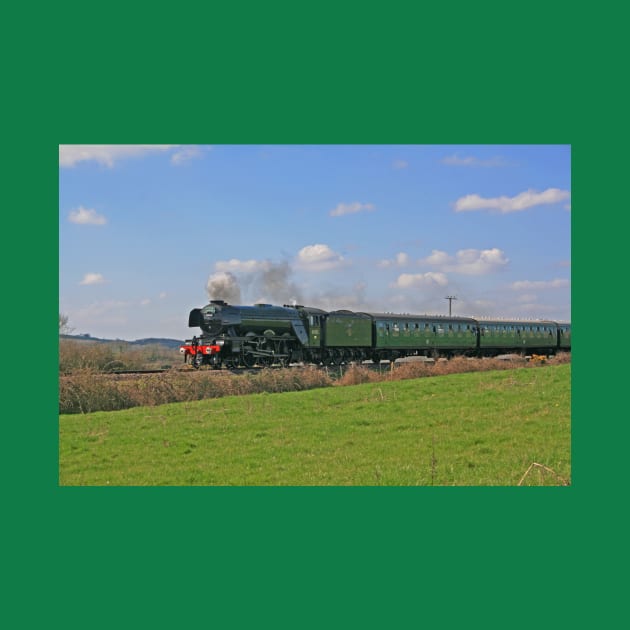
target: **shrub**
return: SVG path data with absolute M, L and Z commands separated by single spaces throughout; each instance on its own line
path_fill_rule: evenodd
M 68 339 L 59 339 L 59 370 L 61 374 L 69 374 L 87 369 L 104 372 L 110 372 L 116 370 L 133 370 L 150 369 L 163 366 L 180 364 L 182 360 L 178 350 L 173 349 L 157 344 L 135 347 L 124 341 L 116 342 L 79 341 Z
M 541 361 L 527 362 L 522 357 L 515 357 L 511 360 L 457 358 L 435 362 L 413 361 L 398 364 L 376 371 L 367 366 L 353 364 L 343 369 L 340 377 L 335 382 L 327 371 L 311 366 L 299 368 L 261 370 L 253 374 L 235 375 L 227 371 L 199 370 L 168 370 L 162 373 L 139 376 L 107 374 L 99 371 L 98 365 L 111 365 L 116 355 L 106 347 L 86 348 L 82 342 L 60 343 L 60 372 L 62 364 L 68 369 L 68 373 L 61 372 L 59 383 L 59 413 L 84 413 L 115 410 L 138 406 L 151 406 L 169 403 L 265 392 L 270 393 L 305 390 L 333 385 L 343 386 L 394 380 L 403 380 L 465 372 L 512 369 L 519 365 L 534 367 Z M 547 360 L 548 364 L 570 363 L 571 353 L 561 353 Z M 125 366 L 132 365 L 129 354 L 125 353 Z M 138 356 L 146 359 L 146 353 L 140 352 Z M 71 346 L 78 343 L 79 348 Z
M 265 392 L 299 391 L 332 385 L 332 380 L 322 371 L 309 367 L 294 369 L 263 370 L 255 374 L 240 376 L 227 373 L 204 370 L 198 372 L 170 370 L 160 374 L 153 374 L 140 377 L 133 375 L 107 375 L 88 368 L 76 370 L 71 375 L 61 375 L 59 386 L 59 413 L 88 413 L 94 411 L 109 411 L 138 406 L 151 406 L 169 403 Z

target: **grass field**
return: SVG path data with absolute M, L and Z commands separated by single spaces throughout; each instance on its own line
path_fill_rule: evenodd
M 490 372 L 479 372 L 286 393 L 239 396 L 79 415 L 61 415 L 59 422 L 59 483 L 63 486 L 86 485 L 374 485 L 567 485 L 571 479 L 570 364 Z

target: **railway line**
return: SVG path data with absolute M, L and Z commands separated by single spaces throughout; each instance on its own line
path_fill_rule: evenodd
M 196 369 L 189 365 L 177 367 L 136 370 L 115 370 L 107 372 L 102 372 L 103 375 L 138 376 L 173 373 L 205 374 L 214 375 L 242 375 L 259 373 L 266 371 L 293 369 L 303 369 L 307 367 L 323 371 L 331 375 L 342 375 L 346 371 L 354 366 L 379 372 L 394 370 L 404 365 L 412 363 L 422 363 L 426 365 L 433 365 L 439 362 L 445 362 L 449 360 L 445 358 L 435 359 L 431 357 L 415 356 L 398 359 L 394 361 L 382 361 L 376 364 L 372 361 L 354 362 L 343 363 L 339 365 L 318 365 L 299 363 L 293 363 L 287 366 L 279 365 L 267 365 L 247 367 L 230 367 L 224 366 L 217 369 L 212 366 L 205 365 L 200 368 Z M 512 354 L 506 354 L 493 357 L 495 359 L 516 362 L 526 362 L 531 357 Z M 483 361 L 487 359 L 479 357 L 467 357 L 466 361 Z

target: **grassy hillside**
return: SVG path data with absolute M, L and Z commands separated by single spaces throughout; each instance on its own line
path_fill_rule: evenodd
M 250 395 L 89 414 L 60 416 L 60 485 L 518 485 L 564 485 L 571 477 L 570 426 L 570 364 L 494 372 L 480 372 L 287 393 Z

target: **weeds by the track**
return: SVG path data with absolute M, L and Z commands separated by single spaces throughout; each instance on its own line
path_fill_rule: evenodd
M 59 412 L 63 414 L 118 410 L 139 406 L 152 406 L 171 403 L 264 392 L 268 393 L 306 390 L 321 387 L 353 385 L 365 383 L 403 380 L 457 373 L 512 369 L 525 366 L 535 367 L 541 365 L 539 361 L 527 362 L 523 359 L 506 360 L 492 359 L 471 359 L 457 357 L 448 361 L 437 361 L 434 365 L 420 361 L 404 363 L 392 368 L 385 364 L 377 370 L 361 365 L 342 366 L 340 372 L 336 374 L 312 367 L 262 370 L 252 374 L 234 375 L 226 371 L 192 370 L 186 371 L 170 370 L 162 373 L 130 378 L 103 373 L 91 367 L 76 369 L 70 374 L 60 375 L 59 392 Z M 551 365 L 570 362 L 570 354 L 560 354 L 545 363 Z

